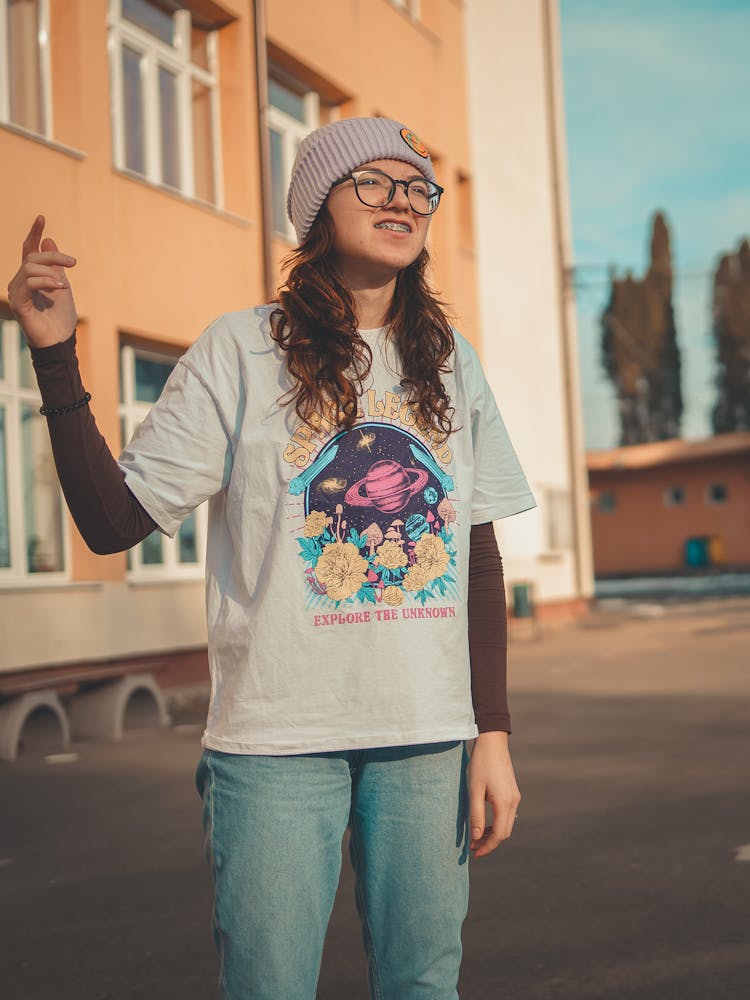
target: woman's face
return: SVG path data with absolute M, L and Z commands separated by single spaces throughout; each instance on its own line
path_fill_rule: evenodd
M 353 180 L 348 180 L 332 188 L 327 198 L 327 206 L 334 225 L 334 248 L 340 270 L 351 287 L 377 286 L 394 278 L 398 272 L 412 263 L 420 254 L 424 246 L 431 217 L 418 215 L 412 210 L 403 187 L 397 185 L 393 198 L 387 206 L 376 208 L 369 207 L 358 200 Z M 399 181 L 423 176 L 411 165 L 400 161 L 384 159 L 369 162 L 356 169 L 379 169 Z

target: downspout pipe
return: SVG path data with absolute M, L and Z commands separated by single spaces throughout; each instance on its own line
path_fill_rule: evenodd
M 558 268 L 558 299 L 567 445 L 568 474 L 571 490 L 571 522 L 576 596 L 589 602 L 593 594 L 593 567 L 584 438 L 580 410 L 578 363 L 573 316 L 574 305 L 571 294 L 569 258 L 569 230 L 562 200 L 567 197 L 567 187 L 561 174 L 564 168 L 561 158 L 564 154 L 564 126 L 558 91 L 560 86 L 558 0 L 540 0 L 542 21 L 545 73 L 546 77 L 548 145 L 550 149 L 556 253 Z
M 268 60 L 267 56 L 265 0 L 254 0 L 253 8 L 256 79 L 258 102 L 258 113 L 260 172 L 262 264 L 263 268 L 263 287 L 266 300 L 270 302 L 276 295 L 274 266 L 273 267 L 271 240 L 272 218 L 271 193 L 271 166 L 270 147 L 267 115 L 269 102 L 268 95 Z

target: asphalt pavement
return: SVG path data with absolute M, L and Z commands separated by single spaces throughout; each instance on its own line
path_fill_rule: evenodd
M 461 1000 L 600 1000 L 749 1000 L 750 988 L 750 599 L 742 597 L 674 604 L 604 602 L 600 611 L 575 625 L 516 632 L 511 644 L 512 754 L 523 798 L 513 836 L 490 857 L 472 863 L 472 899 L 464 936 Z M 67 755 L 23 758 L 0 767 L 0 997 L 4 1000 L 207 1000 L 216 997 L 217 966 L 210 929 L 210 890 L 200 827 L 200 802 L 193 783 L 201 730 L 183 709 L 183 724 L 163 733 L 132 733 L 122 744 L 80 743 Z M 365 969 L 351 875 L 346 859 L 323 960 L 318 997 L 322 1000 L 366 1000 Z

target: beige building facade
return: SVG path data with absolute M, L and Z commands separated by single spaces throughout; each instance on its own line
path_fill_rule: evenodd
M 508 584 L 529 583 L 540 610 L 548 615 L 583 611 L 593 594 L 593 571 L 574 301 L 565 277 L 573 261 L 563 114 L 560 29 L 557 0 L 467 0 L 467 59 L 474 182 L 476 268 L 479 292 L 479 334 L 485 370 L 537 500 L 538 508 L 496 526 Z

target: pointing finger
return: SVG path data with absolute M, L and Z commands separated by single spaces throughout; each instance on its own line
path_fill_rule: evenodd
M 31 253 L 39 252 L 40 247 L 40 241 L 45 223 L 45 219 L 43 215 L 38 215 L 35 219 L 23 243 L 22 250 L 22 262 Z

